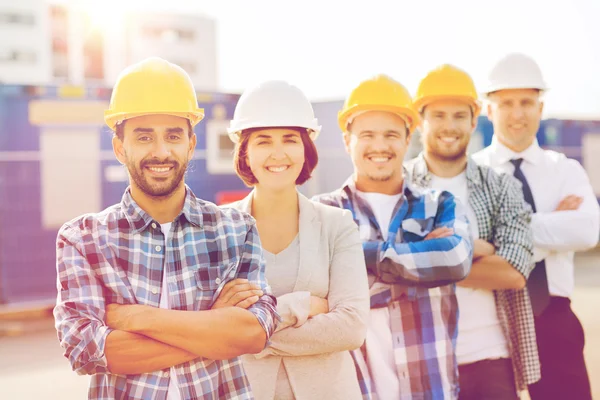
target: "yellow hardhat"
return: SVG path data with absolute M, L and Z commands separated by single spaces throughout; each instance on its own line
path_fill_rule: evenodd
M 448 99 L 455 99 L 462 100 L 471 105 L 475 116 L 479 114 L 481 107 L 473 80 L 466 72 L 450 64 L 444 64 L 429 72 L 421 81 L 418 87 L 416 95 L 414 99 L 414 107 L 416 111 L 420 113 L 425 105 L 437 100 Z
M 165 114 L 188 118 L 193 127 L 204 118 L 204 110 L 198 107 L 196 94 L 191 80 L 187 73 L 180 67 L 158 57 L 151 57 L 129 67 L 124 70 L 119 76 L 112 92 L 109 108 L 104 115 L 106 124 L 114 131 L 117 124 L 127 119 L 150 114 Z
M 412 107 L 412 99 L 407 89 L 400 83 L 383 74 L 379 74 L 369 79 L 363 81 L 356 87 L 351 92 L 344 104 L 343 108 L 338 114 L 338 119 L 339 125 L 343 132 L 347 131 L 348 124 L 357 114 L 368 111 L 387 111 L 398 115 L 406 121 L 409 132 L 413 131 L 419 123 L 419 117 Z

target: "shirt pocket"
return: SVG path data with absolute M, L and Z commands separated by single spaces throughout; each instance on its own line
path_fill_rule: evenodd
M 212 263 L 207 266 L 202 266 L 195 271 L 195 277 L 197 289 L 197 295 L 196 297 L 198 310 L 207 310 L 211 308 L 214 302 L 218 297 L 227 283 L 236 278 L 238 267 L 238 262 L 234 260 L 226 263 Z
M 404 241 L 407 242 L 411 242 L 423 240 L 429 233 L 434 230 L 434 218 L 408 218 L 402 221 L 402 226 Z

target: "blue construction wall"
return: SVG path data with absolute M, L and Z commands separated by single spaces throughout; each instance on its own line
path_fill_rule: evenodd
M 55 242 L 58 229 L 44 229 L 42 222 L 42 185 L 61 185 L 60 179 L 54 182 L 41 182 L 40 128 L 29 122 L 28 110 L 30 101 L 37 99 L 56 99 L 61 95 L 56 87 L 39 88 L 20 86 L 0 86 L 0 303 L 15 303 L 39 300 L 52 302 L 56 295 L 56 277 Z M 319 164 L 312 178 L 299 189 L 308 196 L 337 189 L 352 174 L 352 164 L 344 149 L 341 132 L 337 124 L 337 113 L 342 105 L 341 101 L 314 103 L 316 115 L 322 125 L 322 132 L 316 143 L 319 154 Z M 194 128 L 198 138 L 196 156 L 189 168 L 185 181 L 199 197 L 213 202 L 217 201 L 217 193 L 231 191 L 249 191 L 234 173 L 209 174 L 207 170 L 206 147 L 206 136 L 207 123 L 211 120 L 214 108 L 218 104 L 220 118 L 231 119 L 239 96 L 231 94 L 205 93 L 199 96 L 199 105 L 205 109 L 207 117 Z M 600 133 L 600 121 L 583 121 L 550 119 L 542 122 L 538 136 L 539 141 L 542 146 L 558 150 L 581 162 L 581 141 L 584 134 L 591 132 Z M 101 197 L 99 210 L 88 210 L 95 212 L 118 202 L 128 184 L 126 180 L 108 181 L 106 170 L 119 165 L 112 153 L 111 133 L 102 123 L 92 127 L 100 133 L 101 158 L 99 171 L 100 193 Z M 489 145 L 493 134 L 491 125 L 486 117 L 480 117 L 477 130 L 483 146 Z M 111 90 L 90 88 L 79 97 L 78 101 L 100 100 L 108 102 Z M 64 148 L 64 158 L 77 149 Z
M 42 222 L 40 128 L 29 123 L 28 109 L 30 100 L 47 98 L 54 99 L 58 96 L 57 88 L 48 87 L 36 93 L 36 88 L 20 86 L 0 86 L 0 303 L 15 303 L 33 301 L 52 301 L 56 296 L 56 263 L 55 242 L 58 229 L 44 229 Z M 209 201 L 215 201 L 215 194 L 221 191 L 230 191 L 247 189 L 236 175 L 230 174 L 209 175 L 206 171 L 205 146 L 205 122 L 211 118 L 208 114 L 214 104 L 219 104 L 225 112 L 225 117 L 231 119 L 239 95 L 215 94 L 203 94 L 199 106 L 206 109 L 208 117 L 194 128 L 198 137 L 197 152 L 200 156 L 192 161 L 185 181 L 198 196 Z M 112 153 L 111 137 L 112 133 L 106 126 L 98 125 L 96 129 L 101 132 L 100 143 L 103 156 L 100 162 L 101 209 L 119 202 L 128 182 L 109 182 L 104 173 L 106 167 L 119 165 Z M 104 100 L 108 103 L 110 92 L 105 90 L 83 95 L 79 101 Z M 75 149 L 64 148 L 65 156 Z M 59 181 L 50 184 L 61 185 Z

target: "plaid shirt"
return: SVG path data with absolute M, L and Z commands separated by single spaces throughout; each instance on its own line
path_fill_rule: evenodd
M 533 241 L 530 223 L 531 219 L 531 207 L 524 201 L 520 184 L 516 179 L 507 174 L 498 174 L 488 167 L 477 164 L 470 158 L 467 164 L 466 174 L 469 196 L 469 204 L 476 217 L 480 238 L 495 245 L 497 255 L 505 259 L 527 279 L 534 266 L 533 257 Z M 516 383 L 518 390 L 525 390 L 528 384 L 534 383 L 541 378 L 533 315 L 527 289 L 518 290 L 495 290 L 494 294 L 498 316 L 508 342 Z M 410 183 L 422 188 L 431 188 L 431 175 L 422 154 L 405 164 L 411 178 Z
M 249 309 L 257 318 L 269 338 L 277 324 L 276 302 L 265 279 L 265 267 L 254 221 L 250 216 L 231 209 L 221 209 L 214 205 L 196 198 L 187 185 L 185 202 L 181 213 L 174 221 L 167 244 L 158 224 L 134 202 L 128 188 L 120 203 L 97 214 L 84 215 L 65 224 L 58 233 L 57 248 L 58 295 L 54 315 L 59 340 L 72 367 L 79 374 L 92 374 L 89 391 L 89 399 L 165 399 L 169 382 L 169 368 L 155 372 L 136 375 L 120 375 L 109 373 L 104 351 L 106 339 L 111 330 L 105 323 L 105 306 L 110 303 L 127 304 L 141 304 L 159 307 L 163 269 L 167 269 L 170 309 L 192 311 L 209 310 L 225 283 L 237 277 L 244 278 L 259 284 L 266 295 Z M 201 357 L 175 367 L 182 399 L 253 399 L 251 389 L 239 358 L 227 360 L 209 360 Z
M 456 345 L 458 309 L 454 283 L 465 278 L 470 271 L 472 256 L 472 244 L 465 211 L 449 192 L 410 189 L 405 185 L 400 199 L 394 209 L 386 240 L 368 203 L 359 196 L 353 180 L 349 179 L 339 191 L 314 197 L 316 201 L 350 210 L 358 226 L 362 239 L 371 288 L 371 308 L 388 308 L 394 346 L 393 350 L 402 399 L 455 399 L 458 392 L 458 372 L 454 349 Z M 377 398 L 367 364 L 368 354 L 364 345 L 352 353 L 356 364 L 359 381 L 365 399 Z M 439 227 L 448 227 L 454 229 L 455 234 L 448 238 L 423 240 L 428 233 Z M 373 285 L 374 281 L 385 284 Z

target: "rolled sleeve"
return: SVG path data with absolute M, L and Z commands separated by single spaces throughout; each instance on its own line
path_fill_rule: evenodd
M 104 324 L 105 306 L 102 285 L 97 278 L 86 258 L 79 249 L 83 247 L 80 233 L 66 226 L 59 233 L 57 241 L 57 279 L 58 291 L 57 302 L 53 312 L 55 320 L 55 326 L 61 346 L 64 350 L 64 355 L 69 361 L 74 371 L 81 375 L 89 375 L 108 372 L 108 364 L 105 354 L 105 345 L 107 336 L 112 330 Z
M 507 189 L 503 198 L 498 215 L 498 222 L 495 231 L 494 244 L 496 247 L 496 254 L 504 259 L 518 271 L 527 279 L 534 266 L 533 257 L 533 235 L 531 225 L 531 215 L 532 209 L 525 201 L 520 187 L 515 179 L 508 175 L 503 175 Z

